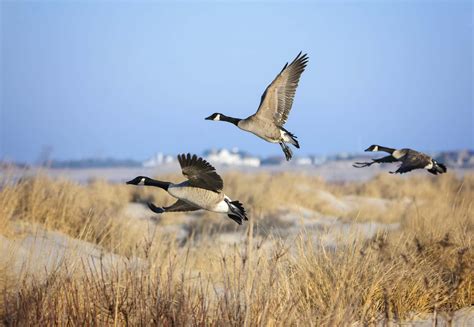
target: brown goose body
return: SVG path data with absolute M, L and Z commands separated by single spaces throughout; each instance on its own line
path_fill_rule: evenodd
M 249 132 L 259 137 L 268 142 L 275 143 L 285 142 L 289 142 L 289 138 L 282 135 L 282 130 L 276 126 L 273 122 L 259 119 L 259 117 L 251 116 L 247 118 L 240 121 L 237 126 L 241 129 L 245 131 Z
M 417 169 L 425 169 L 429 172 L 435 175 L 445 173 L 447 170 L 446 165 L 439 163 L 430 156 L 426 154 L 409 148 L 397 149 L 390 148 L 378 145 L 372 145 L 364 151 L 372 151 L 373 152 L 382 151 L 389 153 L 390 155 L 382 158 L 374 159 L 370 162 L 356 162 L 353 166 L 357 168 L 367 167 L 375 163 L 384 163 L 401 162 L 401 164 L 397 170 L 389 173 L 397 173 L 402 174 Z
M 187 181 L 182 183 L 176 184 L 171 184 L 168 189 L 168 193 L 172 196 L 176 198 L 186 202 L 193 206 L 206 210 L 214 212 L 226 213 L 228 208 L 228 207 L 224 200 L 225 194 L 221 191 L 217 192 L 191 186 Z
M 169 182 L 158 181 L 144 176 L 138 176 L 126 184 L 153 186 L 161 188 L 165 190 L 172 196 L 178 199 L 175 203 L 167 207 L 158 207 L 151 203 L 148 203 L 149 208 L 156 213 L 187 211 L 193 211 L 201 209 L 219 213 L 224 213 L 240 225 L 243 220 L 248 220 L 245 210 L 239 201 L 232 201 L 223 191 L 223 180 L 216 172 L 214 167 L 205 160 L 194 155 L 192 157 L 189 153 L 187 154 L 178 155 L 178 160 L 180 164 L 183 175 L 189 179 L 177 184 Z
M 230 122 L 241 129 L 251 133 L 268 142 L 275 143 L 279 143 L 288 161 L 292 158 L 292 152 L 287 143 L 299 148 L 299 143 L 296 136 L 283 127 L 289 116 L 300 77 L 304 70 L 308 62 L 308 56 L 300 52 L 296 58 L 289 64 L 287 63 L 280 72 L 262 94 L 260 103 L 256 113 L 244 119 L 230 117 L 220 113 L 215 113 L 205 119 L 207 120 L 222 121 Z

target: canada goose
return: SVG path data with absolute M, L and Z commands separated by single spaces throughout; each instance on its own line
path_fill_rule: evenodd
M 287 63 L 273 81 L 262 94 L 260 104 L 256 113 L 244 119 L 230 117 L 220 113 L 215 113 L 206 118 L 206 120 L 223 121 L 229 122 L 241 129 L 252 133 L 268 142 L 275 143 L 279 143 L 284 153 L 287 161 L 292 158 L 292 151 L 286 143 L 289 143 L 298 148 L 300 147 L 296 136 L 288 131 L 283 126 L 286 122 L 292 106 L 296 90 L 300 77 L 308 62 L 308 58 L 307 54 L 301 55 L 301 51 L 296 58 L 288 65 Z
M 444 173 L 448 170 L 445 165 L 438 162 L 429 156 L 423 153 L 410 149 L 406 148 L 398 150 L 377 145 L 372 145 L 364 151 L 373 151 L 371 152 L 383 151 L 388 153 L 391 155 L 377 159 L 372 159 L 372 162 L 357 162 L 353 164 L 354 167 L 359 168 L 370 166 L 375 163 L 383 163 L 402 162 L 399 168 L 394 172 L 389 173 L 398 173 L 402 174 L 415 169 L 427 169 L 431 173 L 436 175 Z
M 177 156 L 182 170 L 182 174 L 189 179 L 178 184 L 156 180 L 143 176 L 138 176 L 126 184 L 153 186 L 162 188 L 172 196 L 178 199 L 175 203 L 167 207 L 156 207 L 153 203 L 148 203 L 149 208 L 154 212 L 160 214 L 166 212 L 193 211 L 201 209 L 221 213 L 225 213 L 232 219 L 240 225 L 243 220 L 248 220 L 244 207 L 239 201 L 233 201 L 222 192 L 223 186 L 223 181 L 220 176 L 216 173 L 215 168 L 203 159 L 188 153 L 187 155 L 183 154 Z

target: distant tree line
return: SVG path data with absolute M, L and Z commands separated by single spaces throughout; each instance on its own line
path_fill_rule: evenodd
M 54 160 L 49 163 L 49 167 L 54 168 L 93 168 L 116 167 L 138 167 L 142 166 L 142 162 L 130 159 L 123 159 L 105 158 L 101 159 L 95 158 L 87 158 L 89 159 L 71 160 L 63 160 L 65 161 Z

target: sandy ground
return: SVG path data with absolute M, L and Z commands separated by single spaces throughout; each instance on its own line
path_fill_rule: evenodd
M 72 275 L 78 272 L 82 272 L 84 267 L 100 267 L 97 271 L 102 270 L 107 273 L 114 269 L 123 269 L 127 260 L 127 267 L 135 267 L 142 264 L 140 260 L 136 258 L 129 259 L 115 254 L 104 251 L 101 247 L 94 244 L 73 238 L 59 232 L 48 231 L 44 230 L 39 227 L 31 226 L 31 232 L 22 238 L 8 239 L 0 235 L 0 253 L 4 254 L 0 258 L 0 263 L 5 260 L 19 280 L 24 277 L 31 278 L 38 280 L 43 280 L 49 275 L 59 269 L 62 265 L 67 264 L 69 274 Z
M 98 273 L 108 273 L 112 269 L 135 269 L 147 263 L 135 258 L 127 258 L 106 252 L 97 245 L 72 238 L 60 233 L 37 229 L 35 233 L 28 235 L 21 239 L 10 240 L 0 235 L 0 253 L 15 253 L 15 256 L 8 256 L 17 277 L 33 277 L 37 280 L 44 280 L 67 261 L 69 269 L 67 273 L 74 274 L 81 273 L 83 267 L 90 267 Z M 339 236 L 355 232 L 366 237 L 370 237 L 379 231 L 399 228 L 397 224 L 357 223 L 343 223 L 329 217 L 314 218 L 314 212 L 306 212 L 302 219 L 304 220 L 299 227 L 294 227 L 288 235 L 294 235 L 301 231 L 302 227 L 306 228 L 306 235 L 311 235 L 314 241 L 331 247 L 340 244 L 343 239 Z M 443 327 L 452 326 L 474 326 L 474 307 L 468 307 L 451 313 L 439 312 L 435 314 L 415 314 L 407 320 L 394 322 L 381 321 L 375 322 L 375 326 L 409 326 L 420 327 L 439 326 Z M 222 233 L 216 236 L 216 242 L 221 243 L 224 248 L 228 245 L 242 242 L 244 237 L 243 233 Z M 150 219 L 149 215 L 141 205 L 131 204 L 126 210 L 134 216 L 129 219 Z M 187 237 L 183 229 L 166 226 L 169 232 L 180 237 Z M 287 220 L 295 213 L 288 211 Z M 0 259 L 6 259 L 3 254 Z M 358 322 L 352 325 L 358 326 Z
M 474 307 L 467 307 L 451 313 L 439 312 L 435 314 L 434 313 L 426 314 L 414 314 L 413 318 L 402 322 L 396 322 L 398 323 L 390 322 L 389 324 L 379 323 L 378 322 L 377 326 L 398 326 L 423 327 L 446 327 L 450 326 L 457 327 L 470 327 L 474 326 Z
M 117 255 L 107 252 L 97 245 L 73 238 L 59 232 L 47 231 L 38 226 L 24 226 L 20 225 L 16 227 L 22 232 L 14 239 L 9 239 L 0 235 L 0 253 L 8 254 L 15 253 L 14 256 L 2 255 L 4 261 L 9 256 L 10 264 L 17 276 L 30 275 L 41 279 L 49 273 L 53 272 L 67 260 L 69 266 L 74 267 L 83 264 L 87 266 L 102 266 L 106 271 L 113 268 L 119 268 L 126 259 Z M 349 245 L 354 238 L 370 238 L 381 232 L 395 230 L 400 227 L 399 223 L 386 224 L 370 221 L 345 221 L 334 216 L 323 215 L 319 212 L 300 207 L 281 207 L 271 218 L 275 223 L 270 224 L 264 222 L 255 224 L 256 237 L 257 241 L 270 236 L 275 237 L 279 240 L 288 240 L 290 245 L 295 243 L 290 241 L 301 237 L 328 248 Z M 118 217 L 132 224 L 139 222 L 167 237 L 171 237 L 181 243 L 185 241 L 192 233 L 189 227 L 192 223 L 197 223 L 201 218 L 202 212 L 195 212 L 184 214 L 175 214 L 171 216 L 157 215 L 150 211 L 146 205 L 139 203 L 129 203 Z M 391 200 L 351 196 L 337 197 L 328 192 L 320 191 L 319 197 L 323 197 L 328 204 L 341 211 L 348 211 L 352 210 L 362 203 L 370 206 L 379 211 L 383 211 L 390 206 Z M 246 238 L 246 227 L 230 230 L 224 230 L 213 235 L 214 241 L 224 247 L 240 243 Z M 229 219 L 224 215 L 215 215 L 217 225 L 220 219 Z M 266 246 L 270 251 L 275 243 L 266 241 Z M 134 258 L 135 264 L 139 264 L 139 260 Z

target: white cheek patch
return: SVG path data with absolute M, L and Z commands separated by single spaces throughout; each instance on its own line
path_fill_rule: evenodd
M 377 146 L 376 145 L 372 151 L 377 152 L 379 151 L 379 147 Z
M 428 169 L 428 170 L 433 168 L 433 162 L 431 162 L 423 168 L 427 169 Z
M 139 185 L 145 185 L 145 178 L 142 178 L 138 184 Z
M 216 116 L 213 120 L 215 121 L 219 121 L 220 119 L 220 114 L 216 115 Z

